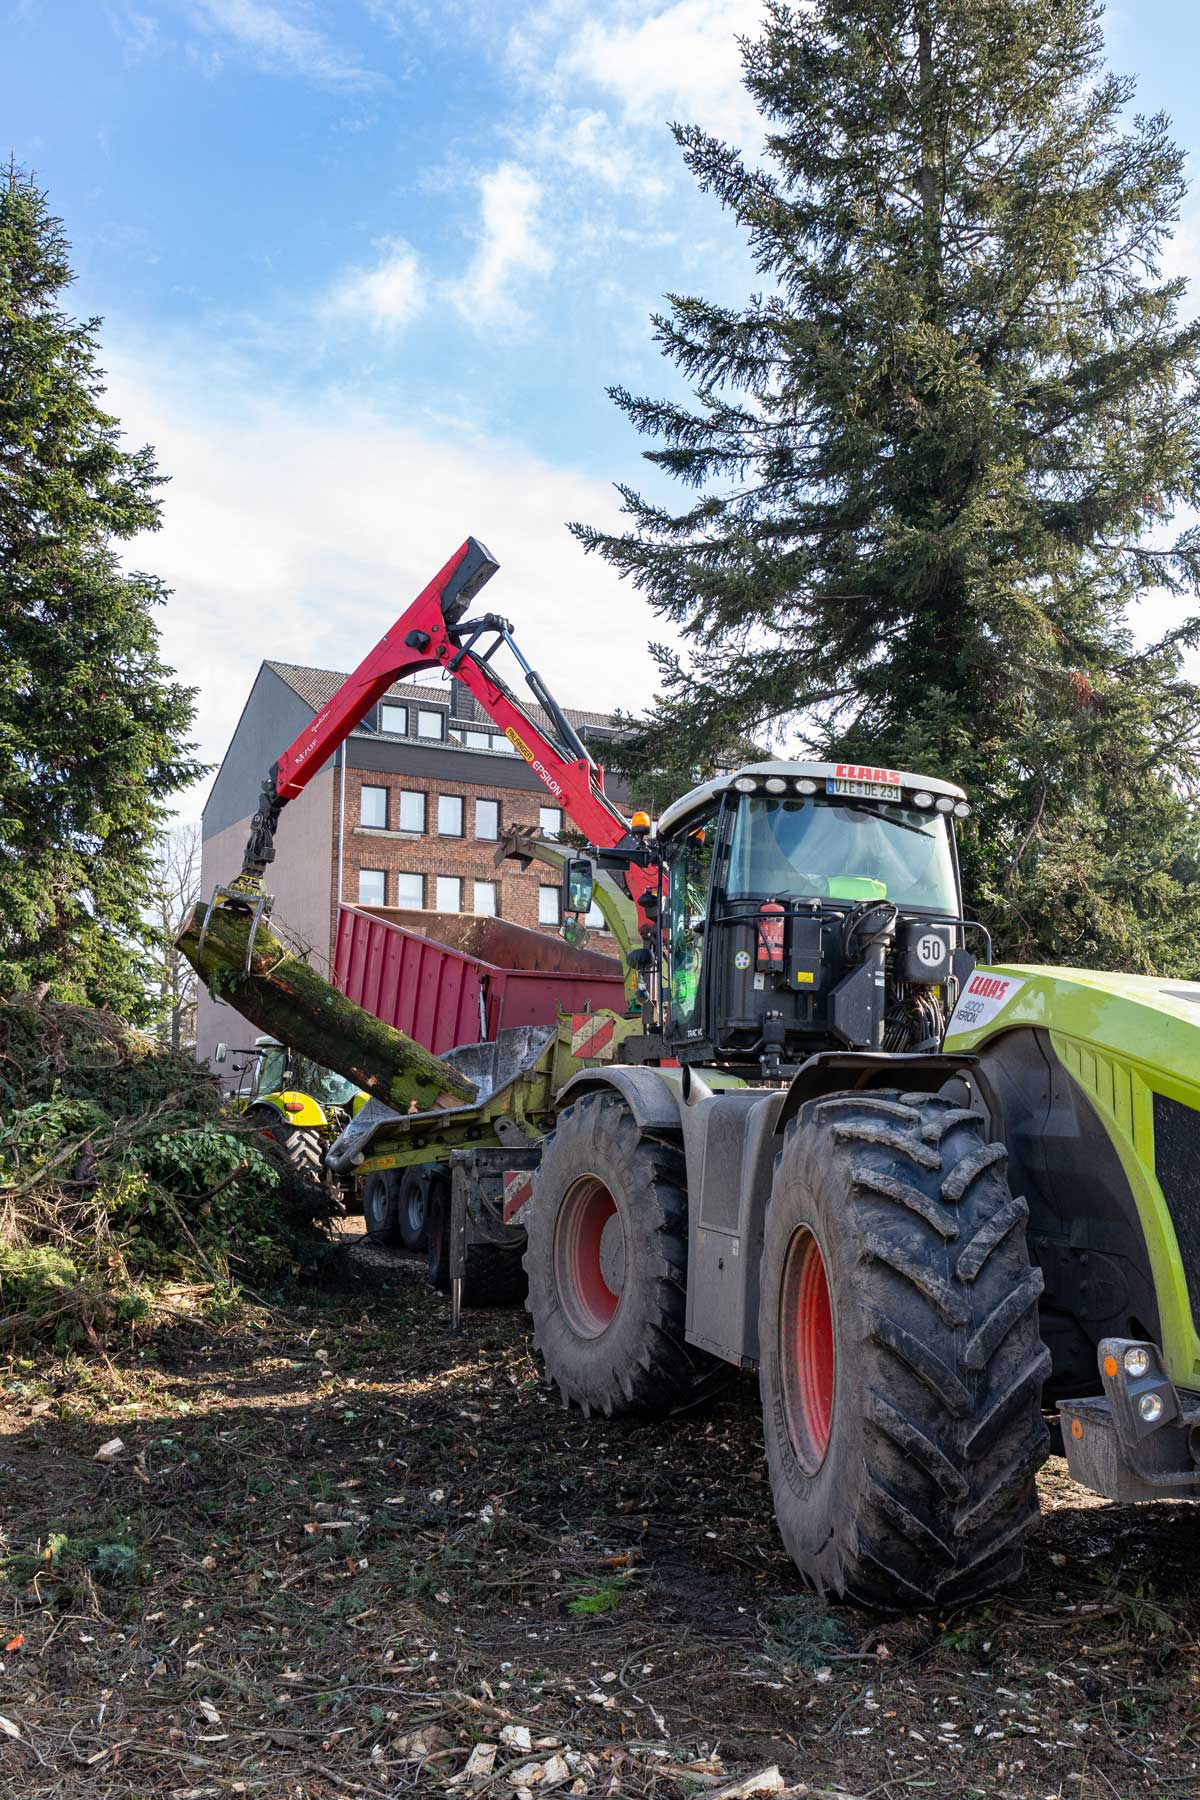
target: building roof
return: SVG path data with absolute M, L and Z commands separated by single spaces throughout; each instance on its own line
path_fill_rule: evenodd
M 269 660 L 265 664 L 316 712 L 326 705 L 347 677 L 344 673 Z M 392 684 L 385 697 L 399 701 L 423 701 L 449 707 L 451 692 L 449 684 L 425 685 L 407 680 Z M 568 721 L 576 727 L 612 730 L 614 725 L 612 715 L 604 712 L 563 706 L 563 711 Z M 523 695 L 517 695 L 520 703 L 541 728 L 552 729 L 551 722 L 542 707 Z

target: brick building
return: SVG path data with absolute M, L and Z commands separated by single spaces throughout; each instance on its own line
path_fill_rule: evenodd
M 566 822 L 532 771 L 457 680 L 432 686 L 406 681 L 395 685 L 283 813 L 268 879 L 278 920 L 311 947 L 315 966 L 326 967 L 331 958 L 339 899 L 416 911 L 493 913 L 521 925 L 554 932 L 559 926 L 559 886 L 550 868 L 494 862 L 499 832 L 515 823 L 533 824 L 550 837 Z M 338 673 L 271 661 L 262 663 L 212 788 L 202 815 L 202 892 L 237 874 L 263 776 L 280 753 L 328 701 L 345 677 Z M 218 1042 L 250 1044 L 255 1031 L 227 1006 L 217 1005 L 200 989 L 197 1056 L 207 1061 Z M 567 716 L 600 764 L 614 731 L 608 715 L 566 708 Z M 598 951 L 611 945 L 597 913 L 590 921 Z M 627 795 L 612 779 L 608 791 L 624 806 Z M 528 702 L 533 717 L 547 725 L 540 708 Z

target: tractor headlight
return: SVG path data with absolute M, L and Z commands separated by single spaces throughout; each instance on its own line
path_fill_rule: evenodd
M 757 782 L 752 776 L 745 775 L 736 777 L 732 785 L 736 791 L 747 794 L 755 792 L 758 786 Z
M 815 794 L 818 790 L 818 783 L 810 778 L 797 778 L 794 784 L 796 791 L 801 794 L 807 796 Z
M 777 776 L 771 776 L 766 779 L 765 786 L 767 792 L 773 794 L 784 794 L 787 790 L 787 783 L 784 778 Z
M 954 811 L 955 803 L 951 797 L 943 795 L 938 797 L 936 801 L 936 809 L 943 814 L 949 814 Z
M 958 801 L 953 808 L 954 817 L 961 819 L 966 818 L 970 813 L 971 809 L 969 804 L 965 801 Z
M 1143 1376 L 1149 1372 L 1151 1365 L 1150 1355 L 1146 1349 L 1140 1346 L 1134 1346 L 1125 1351 L 1123 1361 L 1126 1374 L 1131 1377 L 1136 1378 Z
M 912 802 L 915 807 L 925 809 L 932 807 L 934 803 L 934 797 L 930 792 L 922 790 L 915 793 L 912 797 Z
M 1161 1395 L 1157 1392 L 1150 1392 L 1141 1396 L 1138 1402 L 1138 1411 L 1140 1416 L 1146 1423 L 1153 1424 L 1161 1418 L 1164 1410 L 1164 1403 Z

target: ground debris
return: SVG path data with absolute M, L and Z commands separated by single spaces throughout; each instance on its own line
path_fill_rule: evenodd
M 364 1313 L 360 1297 L 327 1295 L 216 1320 L 187 1317 L 102 1357 L 15 1357 L 0 1373 L 0 1637 L 2 1670 L 4 1800 L 158 1800 L 173 1793 L 254 1800 L 514 1800 L 571 1795 L 583 1800 L 774 1800 L 1041 1800 L 1133 1800 L 1143 1792 L 1200 1793 L 1200 1755 L 1193 1741 L 1200 1576 L 1179 1552 L 1184 1506 L 1112 1507 L 1076 1490 L 1054 1462 L 1040 1480 L 1045 1518 L 1019 1592 L 964 1612 L 885 1621 L 864 1613 L 823 1603 L 800 1587 L 773 1530 L 753 1383 L 736 1384 L 705 1413 L 608 1425 L 560 1411 L 542 1386 L 521 1312 L 468 1312 L 459 1338 L 411 1259 L 394 1259 L 395 1278 Z M 94 1448 L 119 1434 L 128 1452 L 101 1468 Z M 571 1611 L 572 1600 L 616 1590 L 604 1610 Z

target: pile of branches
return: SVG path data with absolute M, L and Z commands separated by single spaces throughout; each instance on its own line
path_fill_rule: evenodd
M 218 1083 L 194 1063 L 105 1013 L 80 1006 L 0 1002 L 0 1350 L 25 1341 L 98 1342 L 115 1326 L 137 1326 L 183 1288 L 200 1290 L 222 1305 L 243 1288 L 261 1290 L 310 1272 L 329 1251 L 330 1200 L 322 1190 L 297 1180 L 271 1155 L 269 1143 L 225 1109 Z

